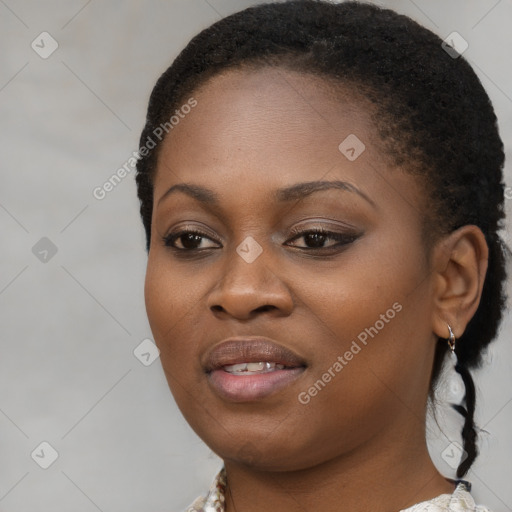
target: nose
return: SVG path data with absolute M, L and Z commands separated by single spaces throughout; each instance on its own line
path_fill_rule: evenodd
M 208 306 L 213 313 L 218 316 L 229 316 L 245 320 L 264 312 L 277 316 L 285 316 L 290 314 L 293 308 L 293 298 L 287 285 L 282 279 L 275 263 L 265 253 L 269 251 L 264 250 L 257 259 L 249 263 L 245 260 L 235 251 L 227 258 L 223 265 L 219 281 L 208 297 Z

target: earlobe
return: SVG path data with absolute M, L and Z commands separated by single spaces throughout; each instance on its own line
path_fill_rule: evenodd
M 447 324 L 451 325 L 457 338 L 462 335 L 467 325 L 475 313 L 479 305 L 488 264 L 488 247 L 483 232 L 476 225 L 466 225 L 456 230 L 440 241 L 434 250 L 433 267 L 434 276 L 433 301 L 433 331 L 440 337 L 447 338 L 449 334 Z

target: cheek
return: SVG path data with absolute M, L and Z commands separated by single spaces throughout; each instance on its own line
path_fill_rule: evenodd
M 150 255 L 148 262 L 145 283 L 145 300 L 148 319 L 156 343 L 161 352 L 161 359 L 165 370 L 172 362 L 177 370 L 183 366 L 183 361 L 189 361 L 194 348 L 194 334 L 195 330 L 194 319 L 194 314 L 199 306 L 201 292 L 197 289 L 198 282 L 190 277 L 186 278 L 184 273 L 173 270 L 172 262 Z
M 422 335 L 429 331 L 428 318 L 422 303 L 424 299 L 419 289 L 414 298 L 404 296 L 404 289 L 393 279 L 381 281 L 380 294 L 373 293 L 377 286 L 372 279 L 366 282 L 368 295 L 361 286 L 348 286 L 349 281 L 339 279 L 354 293 L 337 294 L 328 287 L 330 302 L 314 313 L 322 317 L 322 326 L 317 332 L 325 332 L 316 349 L 314 361 L 294 400 L 296 411 L 285 418 L 288 427 L 295 422 L 308 423 L 295 438 L 297 445 L 290 451 L 301 453 L 301 463 L 304 467 L 330 457 L 333 453 L 347 452 L 395 424 L 420 421 L 424 414 L 424 399 L 428 391 L 434 344 Z M 319 302 L 312 294 L 312 301 Z
M 303 389 L 309 397 L 308 389 L 318 383 L 312 393 L 318 396 L 318 412 L 328 409 L 328 401 L 333 400 L 343 406 L 331 414 L 344 416 L 360 408 L 378 411 L 381 403 L 390 400 L 391 411 L 397 396 L 406 403 L 414 404 L 427 391 L 434 347 L 431 337 L 430 320 L 430 283 L 426 263 L 420 244 L 407 244 L 407 236 L 388 235 L 365 241 L 365 247 L 361 247 L 343 260 L 343 265 L 325 269 L 325 273 L 316 272 L 313 280 L 304 271 L 294 285 L 304 304 L 299 316 L 313 320 L 309 332 L 315 335 L 311 356 L 313 362 L 308 380 Z M 328 381 L 324 388 L 319 380 Z
M 420 309 L 420 304 L 426 305 L 428 298 L 428 270 L 420 245 L 410 244 L 407 235 L 400 236 L 392 233 L 373 233 L 351 248 L 338 260 L 311 267 L 312 272 L 308 272 L 299 265 L 288 276 L 294 276 L 291 288 L 297 292 L 299 309 L 303 307 L 301 314 L 308 315 L 320 329 L 326 329 L 327 338 L 332 340 L 331 348 L 337 351 L 361 334 L 361 340 L 372 339 L 367 330 L 375 333 L 375 329 L 386 338 L 383 333 L 391 333 L 404 322 L 416 323 L 419 319 L 414 316 L 414 312 L 419 309 L 417 317 L 426 318 L 425 309 Z M 408 314 L 396 311 L 414 303 L 416 307 L 407 307 Z M 402 338 L 397 330 L 393 337 Z

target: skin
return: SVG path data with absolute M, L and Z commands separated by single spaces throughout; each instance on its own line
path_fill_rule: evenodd
M 369 107 L 351 90 L 336 93 L 324 79 L 278 68 L 263 68 L 255 70 L 232 70 L 216 75 L 192 94 L 198 103 L 162 143 L 155 177 L 152 234 L 145 288 L 147 313 L 167 379 L 178 406 L 195 432 L 224 460 L 229 482 L 227 512 L 263 511 L 270 502 L 280 511 L 347 510 L 397 511 L 455 488 L 432 464 L 425 441 L 425 411 L 437 336 L 448 338 L 447 322 L 459 338 L 478 306 L 487 265 L 487 247 L 483 234 L 476 226 L 465 226 L 427 247 L 421 235 L 421 222 L 429 206 L 420 180 L 391 165 L 381 150 Z M 221 398 L 212 390 L 200 363 L 206 351 L 225 338 L 237 335 L 264 335 L 293 350 L 307 362 L 307 369 L 290 386 L 258 402 L 231 403 Z M 322 390 L 305 405 L 298 401 L 299 392 L 307 391 L 350 347 L 353 340 L 397 302 L 403 307 Z M 370 201 L 349 190 L 324 190 L 290 203 L 280 203 L 271 196 L 274 189 L 319 179 L 346 181 L 359 189 Z M 186 225 L 205 233 L 192 247 L 201 247 L 201 256 L 181 257 L 161 240 Z M 290 234 L 292 227 L 310 230 L 321 227 L 339 233 L 358 234 L 357 240 L 331 250 L 338 242 L 327 237 L 317 252 L 312 238 Z M 170 186 L 186 182 L 207 187 L 220 196 L 217 206 L 202 203 L 179 191 L 164 197 Z M 337 147 L 350 134 L 356 134 L 367 148 L 355 161 L 349 161 Z M 264 250 L 254 262 L 248 264 L 235 250 L 247 236 L 252 236 Z M 183 237 L 174 242 L 179 249 L 185 247 Z

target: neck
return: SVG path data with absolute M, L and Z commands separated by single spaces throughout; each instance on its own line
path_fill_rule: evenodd
M 408 442 L 403 444 L 403 436 L 399 443 L 391 442 L 383 443 L 383 439 L 379 436 L 347 454 L 337 457 L 311 468 L 297 471 L 277 472 L 262 471 L 231 461 L 225 461 L 228 485 L 226 496 L 226 512 L 256 512 L 270 508 L 284 512 L 300 510 L 321 510 L 325 512 L 344 510 L 360 511 L 375 510 L 382 512 L 397 512 L 420 502 L 431 499 L 441 494 L 453 492 L 454 486 L 437 471 L 430 458 L 423 434 L 412 437 L 407 436 Z

